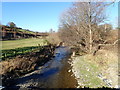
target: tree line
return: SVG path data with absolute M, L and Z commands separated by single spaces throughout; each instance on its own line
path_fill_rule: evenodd
M 58 31 L 60 39 L 68 45 L 73 45 L 71 46 L 79 47 L 79 48 L 87 53 L 93 53 L 94 50 L 93 49 L 94 47 L 100 44 L 107 44 L 107 36 L 109 36 L 109 33 L 113 28 L 111 24 L 105 23 L 108 17 L 107 18 L 106 12 L 106 8 L 110 5 L 114 3 L 97 2 L 74 2 L 70 8 L 65 12 L 64 12 L 60 18 L 60 22 L 59 31 Z

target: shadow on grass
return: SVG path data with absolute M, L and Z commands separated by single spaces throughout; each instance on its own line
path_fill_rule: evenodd
M 2 56 L 1 54 L 0 58 L 2 61 L 7 59 L 8 57 L 10 59 L 19 55 L 24 55 L 30 52 L 35 52 L 39 50 L 42 50 L 44 48 L 41 46 L 33 46 L 29 47 L 25 47 L 13 49 L 6 50 L 2 50 Z

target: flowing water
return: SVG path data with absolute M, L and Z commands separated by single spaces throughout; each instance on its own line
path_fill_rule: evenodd
M 17 89 L 26 88 L 32 89 L 45 88 L 76 88 L 77 84 L 77 81 L 76 81 L 74 76 L 71 74 L 74 74 L 70 71 L 71 69 L 71 67 L 69 63 L 67 62 L 70 60 L 68 60 L 70 56 L 70 49 L 67 47 L 60 47 L 56 49 L 55 52 L 54 58 L 48 62 L 43 66 L 38 68 L 38 69 L 33 72 L 22 77 L 16 80 L 15 81 L 14 85 L 10 87 L 19 88 Z

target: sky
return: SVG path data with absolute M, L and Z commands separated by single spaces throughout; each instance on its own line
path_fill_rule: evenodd
M 112 24 L 114 29 L 115 28 L 118 27 L 118 12 L 119 10 L 118 10 L 118 2 L 116 2 L 116 3 L 110 6 L 107 8 L 107 11 L 106 14 L 108 18 L 108 22 L 109 24 Z M 120 7 L 120 4 L 119 4 L 119 7 Z M 120 12 L 119 12 L 120 15 Z M 120 3 L 120 2 L 119 3 Z
M 72 3 L 70 2 L 2 2 L 2 19 L 0 19 L 1 22 L 2 20 L 2 24 L 6 25 L 9 22 L 14 22 L 18 28 L 19 27 L 20 27 L 24 29 L 28 29 L 33 31 L 42 32 L 47 32 L 51 29 L 54 29 L 52 30 L 56 31 L 58 30 L 59 22 L 60 15 L 71 6 Z M 117 3 L 115 4 L 113 5 L 115 6 L 110 6 L 107 11 L 107 13 L 109 17 L 108 22 L 111 23 L 115 28 L 117 24 L 118 10 L 118 3 Z

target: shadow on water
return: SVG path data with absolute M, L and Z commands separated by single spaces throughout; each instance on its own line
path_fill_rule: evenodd
M 40 74 L 41 73 L 34 74 L 20 78 L 15 81 L 17 81 L 16 84 L 21 84 L 19 83 L 25 82 L 31 79 L 45 78 L 54 74 L 58 72 L 59 70 L 59 68 L 53 68 L 51 69 L 46 71 Z
M 59 70 L 59 68 L 53 68 L 49 70 L 48 70 L 41 74 L 42 76 L 42 78 L 44 78 L 54 74 L 58 72 Z
M 55 57 L 44 65 L 42 69 L 40 69 L 36 70 L 36 72 L 26 76 L 20 78 L 16 80 L 15 79 L 16 84 L 12 86 L 16 86 L 22 88 L 33 88 L 31 89 L 38 88 L 75 88 L 77 84 L 76 80 L 75 80 L 74 76 L 70 76 L 72 75 L 72 72 L 68 72 L 71 68 L 70 64 L 68 64 L 68 59 L 70 55 L 70 49 L 67 47 L 60 47 L 55 50 Z

